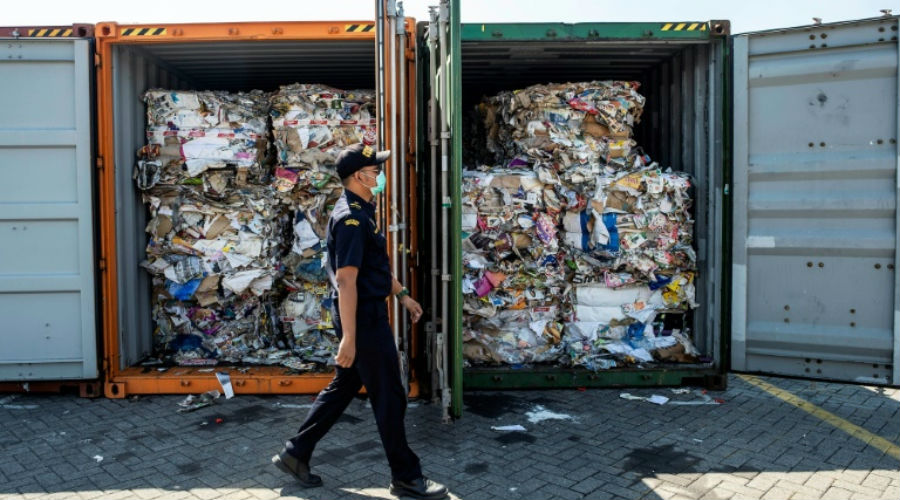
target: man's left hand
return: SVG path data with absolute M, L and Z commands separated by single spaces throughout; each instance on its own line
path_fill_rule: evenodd
M 401 303 L 407 310 L 410 314 L 413 323 L 417 323 L 423 314 L 423 310 L 420 304 L 409 296 L 406 296 L 401 299 Z

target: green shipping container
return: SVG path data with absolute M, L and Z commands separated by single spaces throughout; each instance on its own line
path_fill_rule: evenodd
M 898 85 L 898 15 L 733 35 L 727 21 L 665 21 L 656 23 L 498 24 L 460 23 L 460 1 L 446 0 L 418 30 L 418 78 L 420 136 L 418 150 L 423 231 L 425 301 L 429 308 L 427 353 L 432 391 L 445 404 L 447 418 L 461 416 L 463 390 L 686 385 L 723 386 L 728 370 L 876 384 L 900 385 L 900 276 L 893 270 L 900 268 L 900 225 Z M 712 362 L 591 371 L 538 366 L 468 367 L 463 357 L 462 222 L 461 190 L 467 114 L 485 97 L 539 83 L 636 79 L 646 100 L 641 123 L 635 127 L 635 141 L 660 165 L 691 174 L 693 187 L 694 248 L 697 256 L 696 308 L 687 313 L 694 343 Z
M 730 36 L 728 21 L 667 21 L 654 23 L 500 24 L 460 23 L 460 1 L 446 0 L 418 28 L 419 156 L 419 195 L 424 255 L 423 298 L 428 307 L 426 348 L 431 391 L 445 403 L 447 418 L 461 416 L 463 390 L 682 385 L 723 386 L 728 369 L 883 384 L 898 384 L 898 276 L 881 272 L 897 265 L 897 145 L 888 138 L 897 136 L 897 16 Z M 688 313 L 695 345 L 711 362 L 602 370 L 533 366 L 467 367 L 463 355 L 461 200 L 465 115 L 485 97 L 535 84 L 615 79 L 639 81 L 647 103 L 634 139 L 658 164 L 691 174 L 693 183 L 694 246 L 697 255 L 696 308 Z M 841 186 L 861 181 L 885 199 L 882 211 Z M 861 272 L 881 274 L 854 282 L 854 294 L 827 283 L 842 276 L 862 276 Z M 867 307 L 865 328 L 858 327 L 860 307 Z
M 438 223 L 431 225 L 442 238 L 423 269 L 438 269 L 429 276 L 438 287 L 437 300 L 429 304 L 437 317 L 433 327 L 439 343 L 447 342 L 447 368 L 431 366 L 436 379 L 446 377 L 451 416 L 461 416 L 463 389 L 500 389 L 680 385 L 689 383 L 711 386 L 723 384 L 727 306 L 720 301 L 727 286 L 723 253 L 725 207 L 717 193 L 727 181 L 725 152 L 726 80 L 727 22 L 530 24 L 460 24 L 458 1 L 442 5 L 447 20 L 445 66 L 441 65 L 439 31 L 436 50 L 429 48 L 428 23 L 419 23 L 420 123 L 426 123 L 419 144 L 420 169 L 426 173 L 418 195 L 427 201 L 418 217 L 428 225 L 430 206 L 444 207 L 449 232 Z M 461 193 L 464 111 L 475 107 L 482 97 L 539 83 L 602 80 L 640 80 L 642 93 L 647 99 L 641 126 L 636 127 L 635 140 L 662 166 L 688 172 L 696 179 L 695 213 L 698 254 L 697 309 L 693 310 L 694 340 L 699 349 L 713 358 L 713 363 L 693 365 L 657 365 L 650 369 L 618 368 L 593 372 L 582 368 L 535 367 L 464 367 L 462 329 Z M 428 150 L 434 141 L 440 157 L 441 124 L 428 121 L 430 89 L 434 87 L 437 113 L 448 122 L 443 133 L 450 146 L 446 160 L 437 157 L 434 172 L 430 170 Z M 430 191 L 433 186 L 440 194 L 442 159 L 446 164 L 449 201 Z M 447 283 L 448 315 L 442 316 L 440 282 Z M 441 250 L 447 246 L 449 276 L 441 272 Z M 443 72 L 447 74 L 447 89 L 441 88 Z M 432 381 L 433 390 L 440 391 L 440 380 Z M 427 229 L 422 249 L 429 249 Z M 441 354 L 432 357 L 440 365 Z

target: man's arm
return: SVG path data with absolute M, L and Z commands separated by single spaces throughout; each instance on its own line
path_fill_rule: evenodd
M 358 268 L 354 266 L 348 266 L 337 269 L 336 278 L 338 286 L 338 303 L 340 314 L 342 337 L 336 358 L 337 365 L 348 369 L 355 360 L 356 348 L 356 315 L 358 299 L 357 284 Z
M 333 228 L 335 267 L 335 279 L 338 289 L 338 302 L 342 331 L 342 339 L 335 359 L 338 366 L 348 368 L 352 366 L 356 356 L 356 317 L 358 301 L 357 284 L 357 276 L 363 260 L 365 236 L 361 222 L 355 215 L 351 215 L 336 222 Z
M 423 310 L 420 304 L 409 295 L 406 295 L 400 299 L 400 304 L 404 306 L 409 312 L 413 323 L 417 323 L 423 314 Z M 395 296 L 401 292 L 404 287 L 396 278 L 392 276 L 392 284 L 391 295 Z

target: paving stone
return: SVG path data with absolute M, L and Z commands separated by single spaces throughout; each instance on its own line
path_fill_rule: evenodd
M 464 418 L 450 425 L 440 423 L 440 407 L 423 403 L 408 410 L 407 426 L 411 447 L 420 454 L 426 475 L 449 485 L 456 496 L 464 500 L 491 498 L 597 498 L 696 499 L 793 498 L 812 500 L 832 498 L 900 499 L 900 463 L 887 454 L 733 376 L 726 391 L 716 394 L 727 402 L 718 407 L 658 407 L 617 397 L 621 390 L 484 392 L 466 394 L 467 405 L 477 401 L 487 413 L 465 410 Z M 0 494 L 28 498 L 73 498 L 113 500 L 121 498 L 229 498 L 236 500 L 288 497 L 311 500 L 368 495 L 389 497 L 386 489 L 390 475 L 370 410 L 362 400 L 351 403 L 346 417 L 333 428 L 313 456 L 314 470 L 325 478 L 325 487 L 305 490 L 270 465 L 268 460 L 294 431 L 305 413 L 273 410 L 275 402 L 308 403 L 308 396 L 241 396 L 190 414 L 173 413 L 180 396 L 145 396 L 137 400 L 85 400 L 70 396 L 27 394 L 18 399 L 23 404 L 40 404 L 40 411 L 0 412 L 0 428 L 16 428 L 15 436 L 0 439 Z M 878 435 L 896 442 L 900 417 L 900 391 L 892 389 L 873 391 L 863 386 L 762 377 L 767 382 L 795 394 Z M 524 412 L 539 404 L 557 412 L 577 416 L 577 422 L 546 421 L 529 427 L 528 433 L 509 435 L 489 431 L 491 425 L 525 422 Z M 205 427 L 198 424 L 217 415 L 226 418 L 221 426 Z M 636 388 L 628 391 L 645 397 L 661 390 Z M 98 465 L 93 455 L 105 457 Z

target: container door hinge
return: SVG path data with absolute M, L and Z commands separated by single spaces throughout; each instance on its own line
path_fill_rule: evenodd
M 98 260 L 98 268 L 101 272 L 105 272 L 107 269 L 107 263 L 106 258 L 102 257 L 101 256 Z
M 101 57 L 99 53 L 95 53 L 94 56 L 94 63 L 95 67 L 101 67 Z
M 96 168 L 99 170 L 103 170 L 105 165 L 104 160 L 102 156 L 97 156 L 95 164 L 96 164 Z

